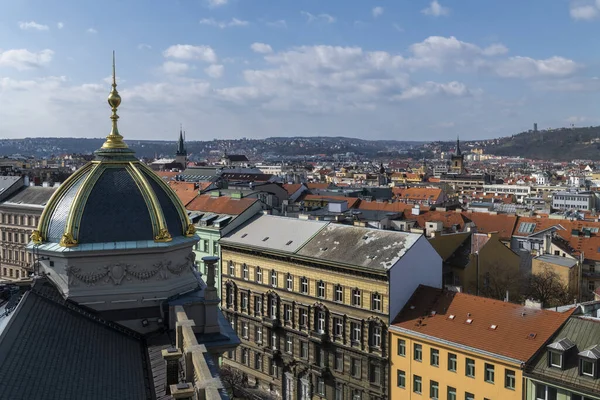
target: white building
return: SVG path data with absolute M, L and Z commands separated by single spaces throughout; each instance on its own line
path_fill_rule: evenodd
M 519 203 L 522 203 L 524 198 L 530 196 L 531 192 L 531 187 L 524 185 L 483 185 L 484 195 L 494 194 L 492 195 L 505 195 L 507 194 L 514 195 Z
M 558 192 L 555 192 L 552 197 L 552 207 L 556 209 L 565 210 L 580 210 L 585 211 L 596 210 L 596 197 L 593 192 L 562 191 Z

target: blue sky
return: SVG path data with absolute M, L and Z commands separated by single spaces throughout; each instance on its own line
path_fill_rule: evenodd
M 600 125 L 599 105 L 600 0 L 270 0 L 135 0 L 119 1 L 65 0 L 0 0 L 0 137 L 51 136 L 101 137 L 109 133 L 110 111 L 105 99 L 110 89 L 111 51 L 116 49 L 118 82 L 123 101 L 119 114 L 121 131 L 127 139 L 174 139 L 182 122 L 190 140 L 247 137 L 337 135 L 379 139 L 428 140 L 460 138 L 471 139 L 505 136 L 531 128 L 534 121 L 541 127 Z

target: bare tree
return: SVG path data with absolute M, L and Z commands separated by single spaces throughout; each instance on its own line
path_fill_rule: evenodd
M 244 398 L 244 391 L 243 389 L 247 387 L 247 378 L 245 374 L 239 370 L 225 365 L 220 369 L 220 377 L 224 387 L 232 398 L 237 398 L 235 397 Z
M 575 295 L 569 289 L 568 285 L 564 284 L 558 274 L 550 268 L 546 267 L 542 272 L 533 274 L 529 277 L 526 293 L 528 297 L 541 303 L 543 308 L 564 305 L 570 303 Z
M 525 280 L 524 274 L 519 270 L 514 270 L 503 265 L 501 261 L 496 260 L 489 268 L 481 279 L 480 286 L 480 294 L 483 296 L 500 300 L 504 300 L 508 291 L 510 301 L 519 303 L 521 300 L 522 287 Z

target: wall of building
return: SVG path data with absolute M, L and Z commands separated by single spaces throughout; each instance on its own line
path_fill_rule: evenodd
M 484 357 L 476 353 L 458 348 L 451 345 L 443 345 L 430 341 L 422 340 L 390 330 L 390 399 L 430 399 L 430 381 L 438 382 L 439 392 L 439 399 L 447 399 L 448 387 L 456 389 L 456 399 L 466 399 L 465 393 L 472 393 L 475 399 L 492 399 L 513 400 L 522 399 L 523 392 L 522 383 L 522 374 L 519 364 L 508 363 L 491 357 Z M 505 388 L 505 373 L 507 369 L 515 372 L 515 390 Z M 489 383 L 484 380 L 485 363 L 493 365 L 495 378 L 493 383 Z M 466 358 L 474 359 L 475 363 L 475 377 L 466 376 Z M 455 372 L 449 371 L 448 366 L 449 353 L 457 355 L 457 367 Z M 420 344 L 422 348 L 422 361 L 414 361 L 414 344 Z M 431 366 L 431 349 L 437 349 L 439 353 L 439 366 Z M 420 395 L 414 392 L 414 375 L 421 377 L 422 390 Z M 405 371 L 405 388 L 398 387 L 397 381 L 398 371 Z M 400 356 L 398 352 L 398 338 L 405 341 L 405 356 Z
M 426 285 L 438 288 L 442 288 L 442 259 L 435 250 L 423 234 L 415 243 L 390 270 L 389 274 L 390 278 L 390 303 L 389 316 L 391 321 L 400 312 L 408 300 L 420 284 Z
M 42 208 L 36 209 L 14 208 L 5 206 L 0 208 L 0 248 L 1 252 L 0 265 L 0 279 L 11 280 L 18 280 L 27 276 L 32 262 L 32 254 L 26 250 L 26 246 L 30 239 L 30 235 L 37 226 L 42 210 Z

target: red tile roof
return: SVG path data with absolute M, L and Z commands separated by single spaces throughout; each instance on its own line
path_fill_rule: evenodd
M 429 200 L 434 202 L 434 203 L 438 201 L 443 194 L 442 189 L 438 188 L 422 188 L 418 187 L 404 188 L 396 188 L 396 187 L 392 189 L 393 194 L 400 199 L 407 199 L 413 201 L 425 201 Z
M 324 195 L 319 195 L 307 194 L 303 196 L 303 200 L 310 201 L 316 201 L 321 200 L 328 201 L 326 200 L 341 201 L 347 201 L 348 208 L 354 208 L 360 203 L 360 199 L 352 197 L 338 196 L 330 195 L 332 196 Z
M 259 200 L 255 198 L 248 198 L 234 199 L 228 196 L 213 197 L 208 194 L 203 195 L 199 195 L 192 200 L 186 207 L 187 210 L 192 211 L 197 211 L 208 212 L 216 214 L 239 215 L 247 209 L 253 204 Z
M 466 223 L 471 221 L 461 213 L 458 213 L 454 211 L 430 211 L 419 215 L 416 219 L 418 224 L 421 228 L 425 228 L 427 222 L 442 222 L 444 228 L 451 228 L 455 225 L 457 225 L 459 230 L 463 230 Z
M 198 185 L 192 182 L 171 181 L 167 181 L 168 185 L 172 188 L 179 198 L 185 207 L 190 202 L 198 195 Z
M 512 303 L 424 286 L 419 286 L 404 308 L 395 319 L 393 325 L 420 334 L 448 341 L 524 362 L 528 361 L 564 323 L 569 317 L 571 312 L 560 313 L 551 311 L 528 308 Z M 466 320 L 471 318 L 471 324 Z
M 282 184 L 283 188 L 287 191 L 288 195 L 290 196 L 297 192 L 303 185 L 301 184 Z
M 162 171 L 156 171 L 155 173 L 163 179 L 168 181 L 172 179 L 179 174 L 180 174 L 180 172 Z
M 330 184 L 328 183 L 308 183 L 306 184 L 309 189 L 326 189 L 328 188 Z
M 488 233 L 497 231 L 500 240 L 510 240 L 514 228 L 518 218 L 514 215 L 500 214 L 492 214 L 480 212 L 464 212 L 463 214 L 475 224 L 478 232 L 484 233 Z

